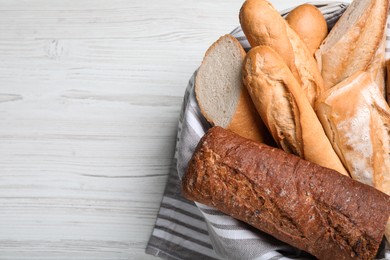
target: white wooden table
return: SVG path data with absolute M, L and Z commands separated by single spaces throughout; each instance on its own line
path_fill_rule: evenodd
M 71 1 L 49 0 L 24 1 L 20 0 L 0 0 L 0 259 L 156 259 L 143 253 L 155 220 L 173 154 L 177 122 L 182 98 L 188 79 L 200 63 L 204 53 L 212 42 L 238 25 L 238 14 L 242 1 L 232 0 L 148 0 L 75 0 Z M 299 0 L 290 1 L 273 0 L 275 7 L 282 9 L 306 2 Z

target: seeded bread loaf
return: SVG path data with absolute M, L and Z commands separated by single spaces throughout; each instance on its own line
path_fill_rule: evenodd
M 390 197 L 383 193 L 367 185 L 359 183 L 332 170 L 319 166 L 277 149 L 248 140 L 220 127 L 214 127 L 201 139 L 191 160 L 182 182 L 182 192 L 186 198 L 214 207 L 267 233 L 278 239 L 310 253 L 320 259 L 374 259 L 383 237 L 386 222 L 390 214 Z

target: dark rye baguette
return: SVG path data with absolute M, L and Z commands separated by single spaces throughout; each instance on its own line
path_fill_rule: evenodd
M 390 214 L 390 197 L 383 193 L 367 185 L 357 182 L 330 169 L 319 166 L 277 149 L 245 139 L 230 131 L 219 127 L 214 127 L 201 139 L 194 153 L 182 182 L 182 192 L 186 198 L 214 207 L 267 233 L 278 239 L 310 253 L 320 259 L 374 259 L 382 240 L 387 220 Z

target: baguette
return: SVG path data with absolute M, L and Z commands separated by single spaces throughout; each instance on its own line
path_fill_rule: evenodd
M 306 45 L 313 57 L 315 52 L 319 47 L 322 42 L 328 34 L 328 29 L 326 21 L 323 15 L 319 9 L 313 5 L 309 4 L 304 4 L 295 8 L 287 15 L 286 20 L 291 28 L 297 33 Z
M 249 51 L 244 61 L 243 72 L 243 81 L 263 121 L 268 128 L 278 145 L 285 151 L 299 156 L 307 160 L 335 170 L 343 174 L 348 176 L 348 173 L 333 149 L 313 109 L 303 94 L 301 88 L 289 69 L 280 56 L 268 46 L 258 46 Z
M 316 57 L 322 72 L 323 80 L 324 78 L 325 89 L 329 89 L 349 76 L 358 71 L 363 71 L 367 69 L 382 41 L 385 31 L 389 5 L 388 0 L 354 0 L 347 9 L 335 25 L 316 53 Z
M 390 197 L 380 191 L 341 175 L 334 171 L 303 160 L 295 156 L 274 148 L 248 140 L 222 128 L 214 127 L 200 140 L 182 180 L 182 192 L 185 197 L 216 208 L 265 232 L 284 242 L 308 252 L 320 259 L 373 259 L 382 240 L 385 224 L 390 214 Z
M 230 129 L 240 135 L 258 142 L 264 142 L 270 145 L 275 145 L 264 124 L 258 114 L 248 94 L 246 89 L 242 84 L 242 74 L 241 70 L 244 57 L 246 53 L 236 38 L 230 35 L 224 35 L 207 50 L 202 63 L 197 73 L 195 84 L 195 91 L 197 102 L 204 117 L 213 125 L 219 126 Z
M 329 139 L 332 140 L 332 145 L 353 178 L 363 183 L 373 186 L 382 191 L 390 195 L 390 138 L 389 134 L 390 130 L 390 108 L 373 79 L 370 73 L 366 72 L 357 72 L 331 89 L 325 92 L 318 100 L 316 104 L 317 113 Z
M 252 47 L 263 45 L 270 46 L 279 54 L 290 69 L 296 79 L 300 84 L 311 105 L 314 106 L 315 99 L 322 93 L 323 87 L 323 81 L 315 59 L 308 49 L 305 44 L 296 33 L 287 23 L 268 1 L 262 0 L 246 0 L 240 11 L 240 21 L 243 31 Z

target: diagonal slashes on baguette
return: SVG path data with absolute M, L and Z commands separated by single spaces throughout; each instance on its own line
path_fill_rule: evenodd
M 250 50 L 245 59 L 243 69 L 243 81 L 259 113 L 278 145 L 287 152 L 295 154 L 307 160 L 335 170 L 343 174 L 348 176 L 348 173 L 332 147 L 313 109 L 293 75 L 278 53 L 268 46 L 258 46 Z

